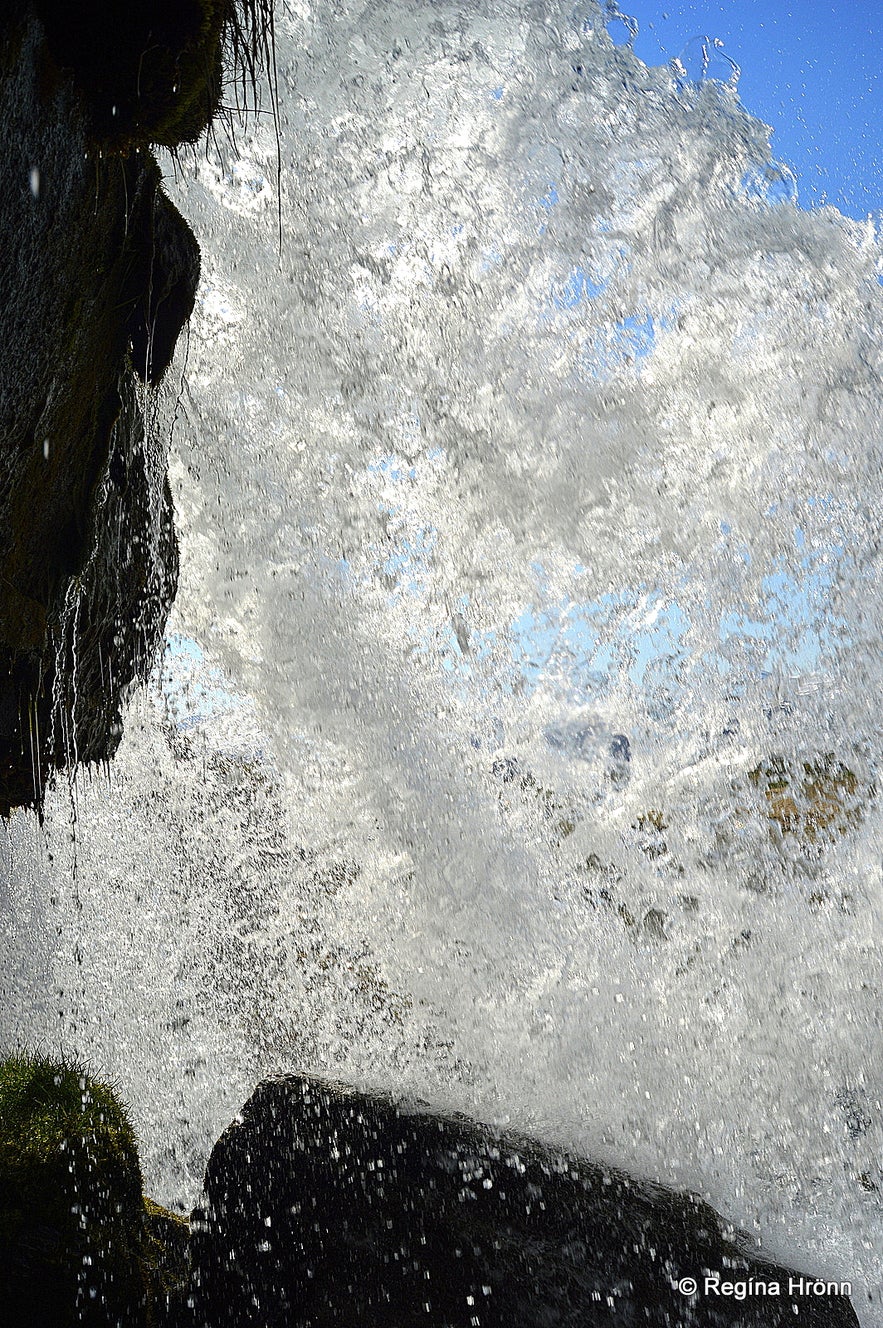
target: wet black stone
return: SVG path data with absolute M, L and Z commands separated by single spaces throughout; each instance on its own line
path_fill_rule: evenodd
M 134 293 L 129 321 L 133 367 L 140 377 L 152 385 L 159 383 L 171 362 L 179 334 L 192 313 L 200 271 L 200 255 L 198 245 L 189 226 L 161 189 L 157 188 L 150 199 L 149 208 L 143 220 L 143 238 L 137 254 L 138 261 L 133 274 Z
M 516 757 L 506 757 L 494 760 L 492 767 L 492 774 L 501 782 L 505 784 L 509 784 L 513 782 L 519 773 L 519 763 Z
M 154 408 L 138 377 L 155 385 L 168 367 L 178 335 L 192 308 L 199 266 L 198 246 L 189 228 L 163 193 L 157 163 L 146 148 L 123 146 L 106 153 L 97 139 L 70 59 L 61 56 L 56 19 L 64 7 L 35 5 L 0 11 L 0 161 L 8 186 L 0 203 L 0 525 L 0 815 L 20 805 L 41 807 L 45 787 L 57 769 L 111 758 L 120 740 L 123 704 L 134 683 L 149 674 L 176 588 L 178 561 L 165 459 L 168 441 L 158 438 L 150 417 Z
M 192 1312 L 193 1328 L 290 1328 L 429 1328 L 600 1328 L 779 1325 L 842 1328 L 858 1323 L 845 1297 L 789 1294 L 790 1273 L 752 1256 L 709 1206 L 697 1199 L 636 1182 L 623 1174 L 457 1118 L 442 1117 L 301 1077 L 288 1077 L 263 1083 L 219 1141 L 207 1166 L 205 1207 L 194 1214 Z M 780 1282 L 780 1295 L 684 1296 L 675 1286 L 681 1277 L 703 1279 L 708 1270 L 732 1281 Z

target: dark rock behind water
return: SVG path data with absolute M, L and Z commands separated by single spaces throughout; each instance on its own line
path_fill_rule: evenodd
M 843 1328 L 858 1322 L 847 1297 L 796 1289 L 801 1276 L 754 1257 L 709 1206 L 694 1198 L 638 1183 L 619 1173 L 458 1118 L 448 1118 L 302 1077 L 288 1077 L 262 1083 L 210 1155 L 204 1209 L 193 1214 L 193 1328 L 331 1328 L 566 1328 L 653 1328 L 784 1325 Z M 745 1288 L 745 1296 L 705 1293 L 704 1277 L 710 1272 Z M 684 1295 L 676 1286 L 684 1276 L 699 1279 L 698 1295 Z
M 187 224 L 164 194 L 149 143 L 191 137 L 205 125 L 216 100 L 221 22 L 230 5 L 214 5 L 202 38 L 213 73 L 189 91 L 181 72 L 199 64 L 194 45 L 200 5 L 181 6 L 191 17 L 175 25 L 171 6 L 44 2 L 26 6 L 0 5 L 0 160 L 4 185 L 0 204 L 0 813 L 19 805 L 41 805 L 43 787 L 55 768 L 109 759 L 120 740 L 122 705 L 132 685 L 149 671 L 177 585 L 177 553 L 166 467 L 167 440 L 158 437 L 150 392 L 168 366 L 180 330 L 192 310 L 199 269 L 199 249 Z M 151 29 L 150 51 L 144 66 L 142 29 Z

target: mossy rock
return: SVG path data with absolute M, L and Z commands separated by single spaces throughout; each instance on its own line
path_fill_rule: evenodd
M 22 1054 L 0 1062 L 0 1303 L 7 1328 L 68 1328 L 85 1325 L 99 1328 L 150 1328 L 165 1321 L 177 1286 L 186 1277 L 186 1224 L 143 1197 L 141 1172 L 134 1132 L 128 1113 L 111 1088 L 93 1079 L 80 1066 Z
M 175 146 L 197 139 L 221 106 L 224 54 L 240 100 L 272 59 L 272 0 L 0 0 L 0 159 L 8 186 L 0 198 L 3 297 L 0 301 L 0 447 L 0 551 L 4 584 L 0 602 L 0 817 L 24 805 L 42 811 L 45 789 L 60 768 L 109 761 L 120 741 L 125 698 L 151 672 L 176 587 L 178 563 L 170 486 L 162 473 L 167 442 L 154 435 L 154 405 L 135 378 L 155 387 L 169 366 L 179 333 L 192 309 L 200 265 L 197 241 L 160 187 L 160 172 L 149 145 Z
M 156 436 L 153 404 L 137 379 L 156 385 L 169 365 L 178 334 L 192 308 L 200 264 L 196 239 L 161 189 L 159 166 L 146 150 L 111 156 L 95 143 L 74 80 L 53 61 L 42 28 L 32 15 L 2 47 L 0 149 L 4 178 L 24 186 L 7 189 L 0 202 L 4 297 L 0 304 L 0 433 L 4 476 L 0 489 L 0 555 L 5 583 L 0 600 L 0 816 L 21 805 L 39 807 L 55 771 L 75 763 L 107 762 L 119 745 L 125 696 L 152 670 L 178 576 L 170 487 L 161 481 L 167 441 Z M 33 163 L 39 163 L 38 179 L 26 186 Z
M 159 1328 L 163 1325 L 179 1323 L 183 1316 L 182 1307 L 190 1271 L 190 1225 L 187 1219 L 170 1211 L 146 1196 L 144 1202 L 144 1220 L 143 1267 L 148 1296 L 148 1328 Z

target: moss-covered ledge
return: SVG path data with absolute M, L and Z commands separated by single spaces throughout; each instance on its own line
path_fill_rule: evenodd
M 128 1113 L 112 1089 L 90 1076 L 81 1065 L 19 1054 L 0 1062 L 0 1303 L 7 1328 L 72 1328 L 81 1325 L 108 1328 L 158 1328 L 170 1322 L 187 1273 L 187 1223 L 144 1197 L 135 1135 Z

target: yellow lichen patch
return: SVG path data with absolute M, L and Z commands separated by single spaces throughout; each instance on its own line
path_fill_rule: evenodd
M 784 834 L 792 834 L 809 845 L 832 841 L 861 822 L 867 800 L 874 790 L 830 752 L 806 760 L 788 760 L 780 755 L 768 758 L 748 773 L 749 782 L 764 801 L 768 818 Z

